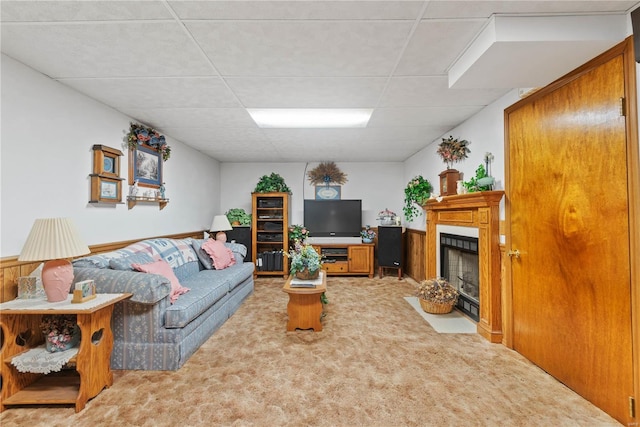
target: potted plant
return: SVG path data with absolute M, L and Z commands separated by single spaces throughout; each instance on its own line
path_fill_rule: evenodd
M 311 245 L 299 243 L 296 243 L 293 250 L 292 248 L 286 255 L 291 259 L 290 273 L 303 280 L 311 280 L 317 278 L 321 268 L 321 256 Z
M 269 175 L 264 175 L 261 177 L 254 190 L 254 192 L 258 193 L 262 193 L 279 192 L 291 193 L 290 188 L 286 184 L 283 177 L 276 173 L 272 173 Z
M 306 244 L 306 240 L 309 236 L 309 230 L 303 225 L 296 225 L 298 224 L 290 226 L 288 231 L 289 235 L 289 239 L 293 244 L 294 247 L 296 243 L 301 244 Z
M 459 292 L 443 278 L 432 278 L 421 282 L 416 290 L 415 295 L 418 299 L 423 310 L 428 313 L 435 314 L 443 314 L 451 312 L 458 299 Z
M 431 183 L 420 175 L 419 175 L 410 180 L 404 191 L 405 195 L 403 211 L 405 217 L 407 221 L 411 221 L 413 218 L 417 217 L 420 211 L 418 207 L 424 205 L 431 195 L 432 187 Z
M 366 225 L 366 226 L 365 230 L 362 230 L 360 234 L 362 239 L 363 244 L 364 243 L 373 243 L 374 240 L 376 236 L 375 230 L 371 229 L 369 225 Z
M 244 209 L 240 208 L 233 208 L 228 210 L 225 214 L 232 226 L 243 226 L 251 224 L 251 215 L 246 213 Z
M 476 170 L 475 178 L 474 176 L 468 181 L 463 182 L 463 185 L 468 193 L 474 192 L 491 190 L 493 182 L 493 178 L 488 176 L 485 168 L 483 164 L 480 164 Z

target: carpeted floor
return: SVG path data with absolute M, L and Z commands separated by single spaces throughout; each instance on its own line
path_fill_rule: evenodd
M 281 291 L 283 278 L 259 278 L 255 292 L 229 320 L 177 372 L 114 371 L 114 384 L 88 403 L 78 415 L 71 406 L 10 408 L 0 415 L 0 426 L 11 426 L 374 426 L 620 426 L 617 422 L 516 353 L 498 344 L 491 344 L 476 334 L 438 334 L 403 297 L 412 295 L 415 282 L 391 277 L 380 279 L 328 277 L 329 302 L 322 332 L 303 331 L 285 332 L 287 295 Z

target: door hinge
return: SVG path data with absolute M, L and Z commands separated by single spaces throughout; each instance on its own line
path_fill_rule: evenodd
M 620 97 L 619 100 L 619 113 L 621 117 L 626 117 L 626 101 L 624 97 Z
M 630 418 L 635 418 L 635 400 L 633 396 L 629 396 L 629 414 Z

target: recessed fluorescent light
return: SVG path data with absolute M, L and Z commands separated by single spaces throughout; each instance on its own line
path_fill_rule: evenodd
M 372 113 L 373 109 L 247 109 L 252 118 L 260 128 L 345 128 L 366 127 Z

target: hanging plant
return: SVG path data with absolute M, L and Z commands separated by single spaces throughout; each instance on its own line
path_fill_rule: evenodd
M 347 181 L 346 174 L 340 171 L 340 170 L 334 162 L 321 162 L 318 166 L 307 173 L 309 181 L 314 185 L 329 185 L 332 183 L 343 185 Z
M 452 164 L 465 159 L 470 151 L 471 150 L 467 147 L 470 142 L 466 140 L 461 140 L 455 139 L 451 136 L 448 138 L 442 138 L 442 142 L 438 146 L 437 152 L 446 164 L 448 169 L 451 169 Z
M 155 130 L 138 124 L 130 123 L 130 129 L 126 136 L 126 144 L 129 149 L 134 149 L 139 145 L 143 144 L 151 147 L 157 150 L 161 154 L 164 161 L 166 161 L 170 158 L 171 150 L 170 146 L 167 145 L 165 136 L 162 135 Z
M 276 173 L 272 173 L 269 175 L 265 175 L 261 177 L 254 190 L 254 192 L 261 193 L 278 192 L 282 192 L 291 193 L 290 188 L 286 184 L 283 177 Z
M 432 190 L 432 186 L 429 181 L 424 178 L 419 174 L 410 181 L 404 191 L 405 195 L 403 211 L 405 217 L 407 221 L 411 221 L 419 215 L 421 209 L 417 206 L 423 206 L 429 198 Z

